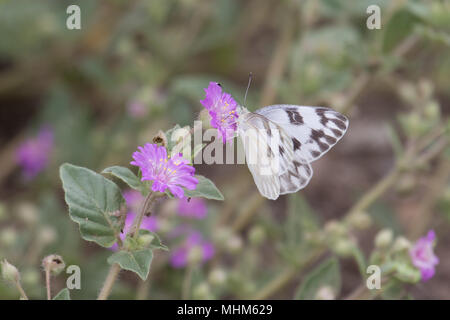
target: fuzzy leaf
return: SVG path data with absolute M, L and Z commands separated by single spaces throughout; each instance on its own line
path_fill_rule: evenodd
M 208 199 L 217 200 L 224 200 L 223 196 L 212 181 L 205 177 L 200 175 L 196 175 L 195 177 L 197 178 L 199 182 L 198 183 L 195 190 L 191 190 L 185 189 L 185 196 L 188 197 L 194 198 L 195 197 L 200 197 Z
M 103 174 L 108 173 L 120 179 L 132 188 L 139 191 L 144 195 L 148 193 L 148 189 L 144 183 L 129 169 L 125 167 L 117 166 L 113 166 L 107 168 L 102 171 Z
M 115 263 L 119 264 L 122 269 L 134 272 L 139 275 L 142 280 L 146 280 L 149 273 L 151 263 L 153 256 L 152 249 L 141 249 L 143 250 L 129 251 L 120 251 L 115 253 L 109 257 L 107 261 L 111 265 Z
M 64 288 L 55 296 L 54 297 L 52 300 L 71 300 L 70 295 L 70 293 L 68 289 L 66 288 Z
M 65 200 L 69 208 L 69 213 L 72 220 L 79 224 L 80 231 L 82 238 L 88 241 L 93 241 L 104 247 L 110 247 L 116 242 L 114 225 L 118 219 L 110 213 L 116 212 L 124 206 L 125 202 L 119 189 L 116 184 L 91 170 L 66 163 L 60 167 L 60 175 L 65 193 Z

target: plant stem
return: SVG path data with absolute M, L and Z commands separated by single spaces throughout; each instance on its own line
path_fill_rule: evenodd
M 183 283 L 182 294 L 182 299 L 185 300 L 189 299 L 190 294 L 191 282 L 192 282 L 193 266 L 194 266 L 191 262 L 187 267 Z
M 119 273 L 121 269 L 119 265 L 115 263 L 111 267 L 108 274 L 104 284 L 102 288 L 98 297 L 98 300 L 106 300 L 108 297 L 112 289 L 113 285 L 116 280 Z
M 29 300 L 22 286 L 21 285 L 20 281 L 16 281 L 15 283 L 18 290 L 20 294 L 22 299 L 25 300 Z
M 46 282 L 47 300 L 51 300 L 51 278 L 50 271 L 49 267 L 46 267 L 45 272 Z
M 132 233 L 133 238 L 137 238 L 137 237 L 139 233 L 139 229 L 142 222 L 143 218 L 150 203 L 154 200 L 154 194 L 151 190 L 148 195 L 146 197 L 137 216 L 135 218 L 133 224 L 132 230 L 133 234 Z

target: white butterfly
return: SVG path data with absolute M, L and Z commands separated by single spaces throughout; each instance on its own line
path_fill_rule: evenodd
M 293 193 L 305 187 L 309 182 L 313 174 L 310 163 L 318 159 L 340 140 L 347 130 L 349 122 L 345 116 L 329 108 L 291 105 L 272 105 L 260 109 L 253 113 L 240 106 L 237 131 L 239 136 L 242 140 L 248 166 L 259 192 L 266 198 L 274 200 L 283 194 Z

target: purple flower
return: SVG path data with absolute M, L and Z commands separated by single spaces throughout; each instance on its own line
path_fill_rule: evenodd
M 185 217 L 198 219 L 202 219 L 206 217 L 207 213 L 207 208 L 206 204 L 204 200 L 200 198 L 193 198 L 189 201 L 186 199 L 180 199 L 178 202 L 178 214 Z
M 194 177 L 195 168 L 189 165 L 187 160 L 183 158 L 181 153 L 175 155 L 171 158 L 168 158 L 166 148 L 155 144 L 146 143 L 143 147 L 138 147 L 139 151 L 134 152 L 131 164 L 139 167 L 142 173 L 142 181 L 148 180 L 153 181 L 152 190 L 155 191 L 164 192 L 168 188 L 173 195 L 179 198 L 184 198 L 184 191 L 182 187 L 192 190 L 194 190 L 199 181 Z
M 434 254 L 433 250 L 433 246 L 436 238 L 434 230 L 430 230 L 426 236 L 419 239 L 410 251 L 410 255 L 413 265 L 421 271 L 422 281 L 426 281 L 433 277 L 435 271 L 435 267 L 439 262 L 438 257 Z
M 126 235 L 131 229 L 133 225 L 134 220 L 137 211 L 144 198 L 139 192 L 129 189 L 131 190 L 124 191 L 123 195 L 125 199 L 127 206 L 128 210 L 124 225 L 123 232 L 119 235 L 123 242 L 124 238 L 125 240 Z M 158 222 L 157 218 L 152 216 L 148 217 L 144 216 L 140 228 L 142 229 L 146 229 L 155 233 L 159 228 Z M 118 247 L 115 243 L 111 248 L 112 249 L 117 251 Z
M 222 92 L 222 88 L 215 82 L 210 82 L 208 88 L 204 89 L 206 94 L 205 99 L 200 101 L 203 106 L 208 110 L 211 117 L 211 126 L 218 129 L 224 143 L 232 139 L 237 128 L 237 121 L 238 115 L 236 111 L 237 103 L 229 93 Z
M 30 138 L 22 143 L 18 148 L 16 154 L 17 163 L 22 167 L 24 175 L 26 179 L 32 179 L 40 172 L 47 167 L 51 153 L 53 149 L 53 131 L 48 127 L 43 127 L 39 132 L 37 136 L 33 138 Z
M 215 250 L 213 244 L 203 239 L 202 235 L 198 232 L 192 232 L 186 239 L 184 243 L 179 248 L 175 249 L 171 255 L 170 261 L 171 265 L 175 268 L 181 268 L 187 265 L 188 261 L 189 254 L 194 250 L 199 250 L 201 253 L 201 258 L 203 263 L 209 260 L 214 256 Z

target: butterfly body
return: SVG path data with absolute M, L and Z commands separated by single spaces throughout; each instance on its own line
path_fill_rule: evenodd
M 277 199 L 279 195 L 296 192 L 306 186 L 309 182 L 313 173 L 310 163 L 318 159 L 340 140 L 348 128 L 348 118 L 329 108 L 292 105 L 272 105 L 258 110 L 254 112 L 250 112 L 242 106 L 239 110 L 239 116 L 237 129 L 245 150 L 247 163 L 258 189 L 263 196 L 272 200 Z

